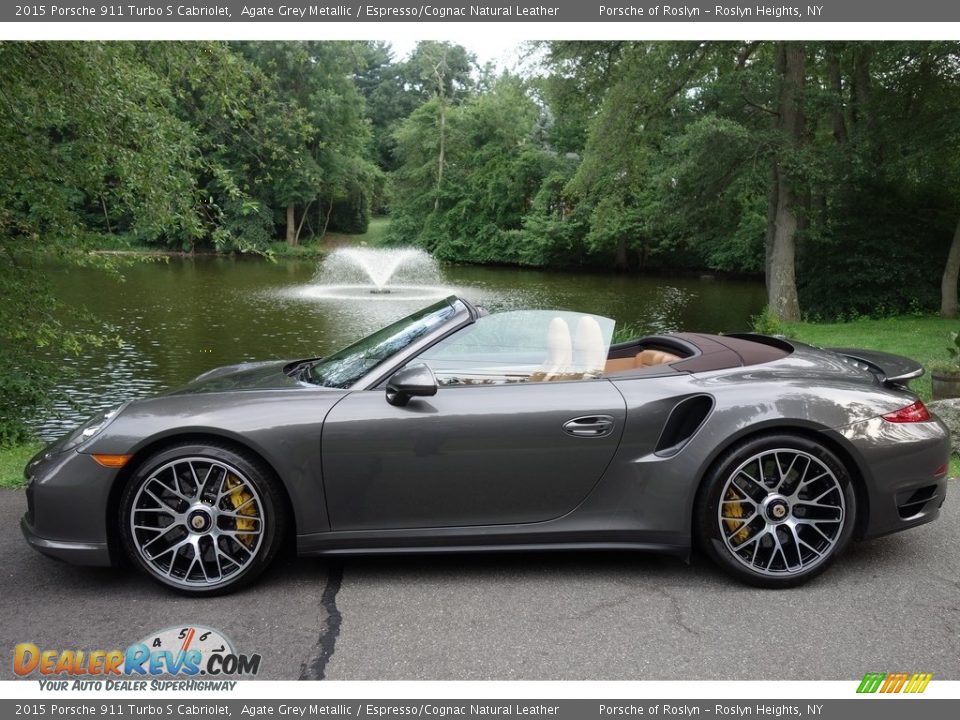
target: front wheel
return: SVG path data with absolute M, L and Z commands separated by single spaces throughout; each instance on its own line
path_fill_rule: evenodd
M 721 457 L 708 474 L 696 505 L 696 524 L 701 545 L 717 564 L 731 574 L 753 585 L 771 588 L 791 587 L 804 583 L 824 571 L 848 543 L 854 527 L 856 500 L 849 474 L 840 459 L 828 448 L 808 438 L 786 434 L 776 434 L 753 439 L 736 446 Z
M 169 447 L 149 457 L 134 473 L 125 487 L 120 504 L 120 521 L 124 546 L 134 562 L 149 575 L 164 584 L 191 595 L 213 595 L 232 591 L 250 582 L 266 568 L 276 553 L 282 540 L 285 523 L 284 505 L 270 470 L 254 457 L 225 446 L 189 443 Z

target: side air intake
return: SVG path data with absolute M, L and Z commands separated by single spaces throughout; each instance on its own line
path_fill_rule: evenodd
M 655 454 L 660 457 L 669 457 L 678 454 L 688 441 L 693 437 L 713 408 L 714 402 L 712 397 L 708 395 L 696 395 L 683 399 L 673 409 L 665 424 L 655 450 Z

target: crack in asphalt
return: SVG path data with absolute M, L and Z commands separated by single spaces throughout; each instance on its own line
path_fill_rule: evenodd
M 327 617 L 321 629 L 318 639 L 315 656 L 301 666 L 300 680 L 325 680 L 326 667 L 334 653 L 337 639 L 339 635 L 342 621 L 342 615 L 336 603 L 337 595 L 342 585 L 343 573 L 342 564 L 330 565 L 327 583 L 321 598 L 321 605 L 327 612 Z
M 629 602 L 634 599 L 634 595 L 630 592 L 619 597 L 604 601 L 598 602 L 576 613 L 560 618 L 577 621 L 581 621 L 591 619 L 602 612 L 612 610 Z
M 668 590 L 664 588 L 655 586 L 650 588 L 654 593 L 666 598 L 672 606 L 673 614 L 673 624 L 690 634 L 696 636 L 700 636 L 704 633 L 686 623 L 682 606 L 678 597 Z

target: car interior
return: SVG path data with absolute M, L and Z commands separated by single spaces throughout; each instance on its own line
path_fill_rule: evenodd
M 604 367 L 604 372 L 608 373 L 672 363 L 682 359 L 679 355 L 655 349 L 642 349 L 633 356 L 621 357 L 608 357 Z
M 566 380 L 589 377 L 644 369 L 673 363 L 693 354 L 685 349 L 659 347 L 640 339 L 610 347 L 608 352 L 598 322 L 590 316 L 584 316 L 579 319 L 572 337 L 568 323 L 558 316 L 551 321 L 548 332 L 548 356 L 545 363 L 529 378 L 534 381 Z
M 440 386 L 507 384 L 515 383 L 571 381 L 609 377 L 655 376 L 677 372 L 671 364 L 700 355 L 697 346 L 682 339 L 665 336 L 649 336 L 610 345 L 611 326 L 604 330 L 598 318 L 588 315 L 566 318 L 556 314 L 546 322 L 546 335 L 539 346 L 525 348 L 511 340 L 509 334 L 494 337 L 493 345 L 487 348 L 482 341 L 478 351 L 464 344 L 435 348 L 417 359 L 430 365 Z

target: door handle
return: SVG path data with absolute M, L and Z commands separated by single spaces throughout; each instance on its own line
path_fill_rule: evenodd
M 606 415 L 595 415 L 575 418 L 568 421 L 563 425 L 564 431 L 571 435 L 579 437 L 604 437 L 608 435 L 612 432 L 614 425 L 614 421 L 613 417 Z

